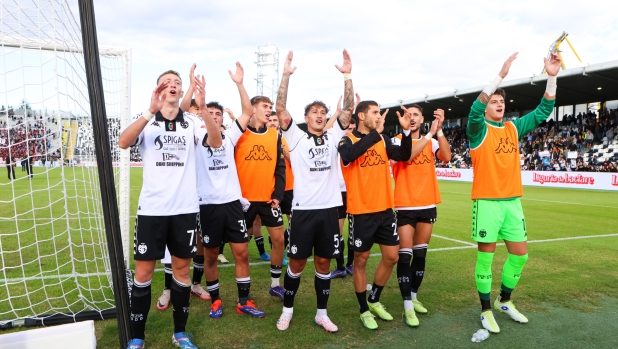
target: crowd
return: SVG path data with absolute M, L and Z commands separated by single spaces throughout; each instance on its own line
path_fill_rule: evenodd
M 0 157 L 6 161 L 10 155 L 13 162 L 17 162 L 18 159 L 22 160 L 27 159 L 31 161 L 39 160 L 47 155 L 47 160 L 59 159 L 59 149 L 53 151 L 53 142 L 57 137 L 57 133 L 52 132 L 51 128 L 47 127 L 42 116 L 39 118 L 34 117 L 34 120 L 12 117 L 7 123 L 7 120 L 0 121 Z
M 536 130 L 519 140 L 519 144 L 522 170 L 553 171 L 618 172 L 618 110 L 604 110 L 598 112 L 578 113 L 578 115 L 564 115 L 562 120 L 557 122 L 552 119 L 541 124 Z M 445 129 L 444 133 L 451 145 L 453 156 L 451 162 L 436 161 L 436 166 L 447 168 L 469 168 L 471 164 L 470 150 L 464 125 Z

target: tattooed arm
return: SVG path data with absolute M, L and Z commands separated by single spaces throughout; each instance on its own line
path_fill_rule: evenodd
M 284 69 L 277 97 L 276 106 L 277 117 L 279 120 L 279 124 L 282 130 L 287 130 L 289 126 L 292 121 L 291 115 L 287 109 L 287 98 L 289 81 L 291 74 L 293 74 L 297 67 L 292 67 L 293 52 L 289 51 L 284 64 Z
M 342 112 L 338 114 L 338 119 L 340 123 L 343 128 L 347 128 L 349 126 L 352 115 L 354 108 L 354 91 L 351 77 L 351 73 L 352 65 L 350 56 L 347 50 L 345 48 L 343 51 L 343 62 L 342 66 L 334 65 L 344 76 L 344 97 L 343 108 Z

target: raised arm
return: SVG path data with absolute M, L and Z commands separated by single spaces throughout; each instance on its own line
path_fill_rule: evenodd
M 199 111 L 200 115 L 206 126 L 208 136 L 206 139 L 205 145 L 207 145 L 213 148 L 217 148 L 221 147 L 222 143 L 222 138 L 221 133 L 218 126 L 214 120 L 210 115 L 206 107 L 205 96 L 205 80 L 203 76 L 198 75 L 195 79 L 195 96 L 196 102 L 200 110 Z
M 557 85 L 557 75 L 561 66 L 561 61 L 557 54 L 552 52 L 549 60 L 544 58 L 545 67 L 548 75 L 546 90 L 540 104 L 536 109 L 520 118 L 512 121 L 516 127 L 518 132 L 518 136 L 522 137 L 537 128 L 541 123 L 547 119 L 553 110 L 555 102 Z
M 437 130 L 437 138 L 439 146 L 438 151 L 436 155 L 440 160 L 447 162 L 451 161 L 452 154 L 449 142 L 444 135 L 442 131 L 442 126 L 445 118 L 443 109 L 439 109 L 434 112 L 434 115 L 438 121 L 439 119 Z
M 252 115 L 252 108 L 250 100 L 243 83 L 244 74 L 244 70 L 242 66 L 239 62 L 236 62 L 236 71 L 233 75 L 232 72 L 228 70 L 228 72 L 233 81 L 236 83 L 240 95 L 242 108 L 242 112 L 241 116 L 236 119 L 242 130 L 245 130 L 247 126 Z M 233 114 L 227 108 L 228 115 L 233 118 Z
M 162 93 L 168 86 L 167 82 L 162 82 L 152 91 L 150 107 L 142 113 L 140 117 L 128 126 L 119 136 L 118 144 L 121 149 L 126 149 L 133 145 L 134 145 L 140 134 L 146 125 L 163 106 L 167 95 Z
M 491 95 L 495 92 L 499 85 L 508 73 L 512 63 L 517 57 L 518 52 L 516 52 L 506 60 L 498 75 L 481 93 L 472 106 L 469 114 L 466 132 L 471 145 L 479 145 L 485 134 L 486 128 L 484 114 L 486 107 L 489 102 Z
M 342 96 L 341 95 L 337 103 L 337 108 L 336 110 L 326 124 L 324 129 L 326 130 L 330 129 L 338 118 L 340 113 L 342 112 L 341 105 Z
M 277 117 L 279 120 L 279 124 L 282 130 L 288 130 L 289 125 L 292 121 L 291 115 L 287 109 L 287 98 L 289 81 L 290 77 L 295 71 L 297 67 L 292 67 L 293 51 L 289 51 L 284 64 L 283 74 L 279 88 L 276 104 L 276 109 Z
M 344 80 L 344 93 L 343 112 L 339 114 L 338 118 L 341 124 L 346 129 L 349 125 L 355 105 L 354 102 L 354 91 L 351 76 L 352 65 L 350 56 L 347 50 L 345 48 L 343 51 L 343 62 L 342 66 L 334 65 L 343 74 Z
M 195 89 L 195 82 L 194 73 L 196 66 L 195 62 L 191 67 L 190 72 L 190 80 L 189 78 L 190 83 L 189 87 L 184 96 L 182 102 L 181 100 L 180 109 L 183 111 L 189 111 L 191 104 L 191 100 L 193 96 Z

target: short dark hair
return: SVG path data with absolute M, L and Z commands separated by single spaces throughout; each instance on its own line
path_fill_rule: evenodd
M 351 118 L 350 121 L 350 125 L 355 125 L 356 123 L 356 122 L 355 118 Z
M 173 70 L 168 70 L 164 72 L 157 78 L 157 86 L 159 83 L 159 81 L 161 77 L 167 74 L 173 74 L 177 76 L 178 76 L 182 83 L 182 79 L 179 74 L 179 73 Z
M 209 102 L 206 106 L 206 108 L 214 108 L 220 110 L 223 114 L 224 109 L 222 105 L 221 105 L 216 101 L 211 101 L 213 102 Z
M 273 105 L 273 103 L 270 99 L 269 97 L 263 96 L 254 96 L 250 101 L 252 106 L 254 106 L 260 103 L 265 102 L 270 104 Z
M 490 97 L 494 95 L 498 95 L 502 97 L 504 99 L 506 99 L 506 95 L 505 91 L 501 88 L 497 88 L 495 92 L 491 94 L 491 96 Z
M 419 109 L 419 110 L 421 113 L 422 115 L 423 109 L 419 106 L 421 105 L 416 104 L 412 104 L 409 108 L 408 106 L 408 110 L 410 108 L 415 108 Z
M 369 100 L 367 101 L 361 101 L 356 107 L 356 114 L 362 113 L 366 114 L 368 111 L 370 106 L 374 106 L 379 107 L 378 103 L 374 101 Z
M 317 100 L 313 102 L 307 105 L 306 104 L 304 115 L 307 116 L 312 107 L 321 107 L 325 109 L 327 114 L 329 110 L 329 108 L 321 101 Z
M 191 107 L 199 108 L 199 107 L 196 102 L 194 98 L 193 100 L 192 98 L 190 106 Z

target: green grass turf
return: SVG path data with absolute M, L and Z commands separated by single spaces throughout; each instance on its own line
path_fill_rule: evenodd
M 315 309 L 315 295 L 313 287 L 313 268 L 310 263 L 304 272 L 296 300 L 294 318 L 288 331 L 280 333 L 275 326 L 283 304 L 267 294 L 270 280 L 268 263 L 260 263 L 255 244 L 250 242 L 250 262 L 258 263 L 252 267 L 252 293 L 258 306 L 268 314 L 263 320 L 235 313 L 236 286 L 232 267 L 220 267 L 221 294 L 225 309 L 225 316 L 217 321 L 208 317 L 210 302 L 192 297 L 188 331 L 193 333 L 198 347 L 238 348 L 253 347 L 297 348 L 404 347 L 415 345 L 425 348 L 493 347 L 524 348 L 534 347 L 555 348 L 573 347 L 610 348 L 618 346 L 615 334 L 618 329 L 618 260 L 616 254 L 618 243 L 618 234 L 618 193 L 611 192 L 525 187 L 522 200 L 529 233 L 529 260 L 513 298 L 519 309 L 529 317 L 531 323 L 524 325 L 514 323 L 502 314 L 495 314 L 503 332 L 479 344 L 470 342 L 471 335 L 480 328 L 478 299 L 473 277 L 476 249 L 470 245 L 470 183 L 440 181 L 442 203 L 438 209 L 438 217 L 427 260 L 427 273 L 418 296 L 431 311 L 428 315 L 420 316 L 421 326 L 415 329 L 408 328 L 401 320 L 402 302 L 394 274 L 383 292 L 381 301 L 396 319 L 389 323 L 379 321 L 380 328 L 374 332 L 363 328 L 358 317 L 358 308 L 350 278 L 332 280 L 328 315 L 339 327 L 340 333 L 328 334 L 313 324 Z M 163 272 L 157 272 L 153 281 L 153 300 L 146 331 L 148 348 L 169 348 L 173 329 L 171 308 L 160 313 L 154 305 L 163 287 Z M 116 348 L 118 340 L 115 320 L 95 322 L 99 348 Z M 506 257 L 506 248 L 499 246 L 493 263 L 494 281 L 492 298 L 496 296 L 499 288 L 501 269 Z M 141 184 L 141 169 L 135 167 L 132 171 L 131 206 L 134 213 Z M 371 257 L 368 264 L 368 281 L 372 279 L 379 257 Z M 225 255 L 233 262 L 230 250 L 226 246 Z M 581 239 L 577 237 L 605 235 L 607 236 Z M 2 206 L 0 217 L 5 217 Z M 0 185 L 7 184 L 4 178 Z M 372 252 L 379 253 L 375 246 Z M 461 241 L 448 240 L 437 236 Z

